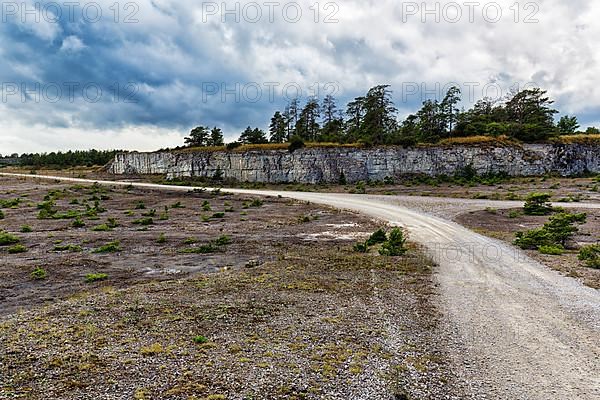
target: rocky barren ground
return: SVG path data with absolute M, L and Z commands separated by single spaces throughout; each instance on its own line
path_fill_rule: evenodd
M 7 245 L 0 248 L 0 398 L 53 399 L 362 399 L 461 398 L 460 385 L 453 376 L 443 344 L 435 340 L 440 315 L 434 304 L 436 293 L 432 277 L 433 264 L 414 244 L 404 257 L 381 257 L 374 251 L 363 255 L 352 251 L 353 244 L 381 226 L 370 218 L 291 200 L 204 192 L 177 193 L 130 188 L 106 188 L 1 177 L 1 200 L 22 199 L 17 206 L 3 209 L 2 229 L 18 237 L 26 252 L 11 254 Z M 38 204 L 53 200 L 53 209 L 66 219 L 38 219 Z M 69 210 L 82 215 L 83 227 L 75 228 Z M 109 242 L 118 247 L 109 252 L 96 253 Z M 45 279 L 35 279 L 31 272 L 43 269 Z

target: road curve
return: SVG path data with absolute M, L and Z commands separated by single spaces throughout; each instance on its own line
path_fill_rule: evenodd
M 227 192 L 254 195 L 281 196 L 359 212 L 406 228 L 412 240 L 423 245 L 439 264 L 436 277 L 439 287 L 440 309 L 445 316 L 446 333 L 441 333 L 440 340 L 447 341 L 457 374 L 466 381 L 471 389 L 468 398 L 485 399 L 600 399 L 600 291 L 586 287 L 573 279 L 564 277 L 522 254 L 516 249 L 499 241 L 480 235 L 440 216 L 445 214 L 444 205 L 455 202 L 466 210 L 490 207 L 516 207 L 523 203 L 453 199 L 425 198 L 232 189 L 220 189 Z M 22 177 L 119 186 L 131 185 L 144 188 L 187 192 L 196 188 L 117 181 L 100 181 L 61 177 L 0 173 L 0 176 Z M 575 208 L 600 208 L 600 204 L 577 204 L 560 205 Z M 434 211 L 436 206 L 442 211 L 434 215 L 422 211 L 424 202 Z

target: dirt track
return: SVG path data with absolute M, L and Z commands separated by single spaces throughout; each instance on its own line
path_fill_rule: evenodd
M 473 201 L 377 196 L 222 189 L 230 192 L 287 197 L 356 211 L 406 227 L 412 240 L 424 245 L 441 264 L 437 278 L 441 295 L 441 309 L 447 316 L 447 325 L 440 333 L 440 340 L 447 340 L 454 352 L 456 370 L 472 383 L 471 398 L 562 399 L 600 399 L 600 348 L 598 340 L 600 333 L 600 294 L 597 290 L 585 287 L 575 280 L 563 277 L 499 241 L 479 235 L 444 218 L 455 212 L 499 206 L 512 207 L 512 203 L 482 200 Z M 190 191 L 193 187 L 177 187 L 146 184 L 133 184 L 145 188 Z M 95 182 L 91 180 L 30 176 L 34 178 L 58 179 L 64 181 Z M 576 208 L 600 208 L 600 204 L 577 203 Z M 131 183 L 106 181 L 98 183 L 127 186 Z

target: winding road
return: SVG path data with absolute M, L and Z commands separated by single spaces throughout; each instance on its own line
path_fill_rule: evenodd
M 461 211 L 480 210 L 488 207 L 507 208 L 523 205 L 518 202 L 432 198 L 428 197 L 385 196 L 233 189 L 220 189 L 227 192 L 255 195 L 280 196 L 359 212 L 406 228 L 412 240 L 422 245 L 439 264 L 436 275 L 439 293 L 440 310 L 446 317 L 440 339 L 446 341 L 457 374 L 469 384 L 469 399 L 600 399 L 600 291 L 584 286 L 576 280 L 562 276 L 528 257 L 509 245 L 478 234 L 451 221 L 452 214 Z M 117 181 L 99 181 L 61 177 L 0 173 L 6 176 L 113 185 L 131 185 L 143 188 L 176 191 L 188 191 L 196 188 Z M 577 203 L 560 206 L 582 208 L 600 208 L 600 204 Z

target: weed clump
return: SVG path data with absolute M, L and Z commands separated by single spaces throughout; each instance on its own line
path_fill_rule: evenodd
M 108 279 L 108 275 L 105 273 L 89 273 L 91 274 L 87 274 L 85 278 L 86 283 L 91 283 Z
M 93 250 L 93 253 L 108 253 L 121 251 L 120 242 L 118 241 L 113 241 Z
M 37 280 L 41 280 L 46 279 L 47 275 L 47 273 L 43 268 L 39 267 L 37 267 L 32 271 L 30 275 L 32 279 Z
M 579 260 L 584 261 L 586 267 L 597 269 L 600 269 L 600 244 L 591 245 L 585 246 L 581 248 L 578 256 Z
M 15 244 L 19 242 L 21 240 L 16 236 L 11 234 L 4 231 L 0 231 L 0 246 L 5 246 Z
M 24 245 L 20 244 L 16 244 L 8 248 L 8 252 L 11 254 L 15 254 L 27 252 L 29 250 Z

